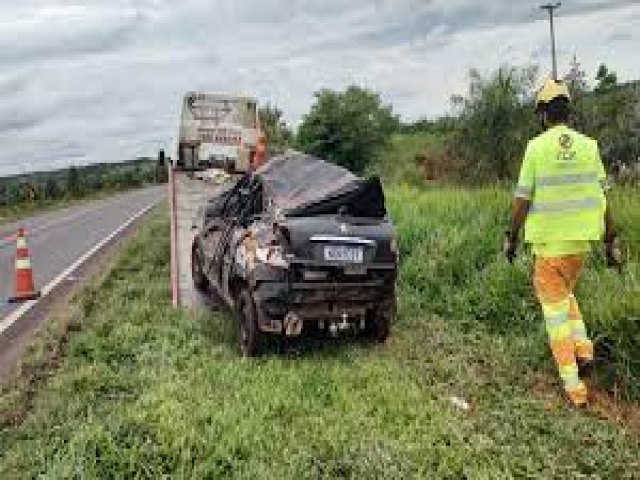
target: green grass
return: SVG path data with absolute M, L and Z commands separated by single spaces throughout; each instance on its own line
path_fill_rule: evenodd
M 404 264 L 400 281 L 406 308 L 417 314 L 427 311 L 454 320 L 464 331 L 475 331 L 479 324 L 490 331 L 512 340 L 515 345 L 523 345 L 518 357 L 525 356 L 529 365 L 541 368 L 546 362 L 547 352 L 540 348 L 545 338 L 541 313 L 533 294 L 531 283 L 532 257 L 525 249 L 514 266 L 509 265 L 499 251 L 504 228 L 508 224 L 510 193 L 503 189 L 469 189 L 441 188 L 424 191 L 410 188 L 390 189 L 390 208 L 397 223 Z M 640 255 L 640 191 L 624 188 L 612 195 L 612 207 L 623 235 L 627 264 L 622 275 L 605 267 L 601 247 L 594 249 L 577 290 L 577 296 L 589 330 L 594 338 L 606 336 L 614 342 L 619 357 L 618 372 L 622 377 L 624 393 L 629 398 L 640 398 Z
M 400 287 L 401 315 L 386 346 L 379 347 L 350 342 L 310 342 L 296 355 L 269 354 L 255 361 L 240 360 L 234 347 L 234 319 L 222 310 L 191 316 L 171 309 L 168 291 L 168 223 L 158 214 L 127 249 L 103 282 L 90 289 L 76 303 L 76 320 L 82 328 L 68 337 L 67 354 L 59 367 L 26 395 L 32 407 L 22 424 L 4 426 L 0 434 L 0 478 L 157 478 L 165 474 L 175 478 L 471 478 L 528 477 L 563 478 L 640 478 L 640 437 L 620 425 L 566 408 L 556 391 L 536 308 L 530 299 L 526 258 L 511 269 L 496 254 L 507 194 L 501 191 L 419 190 L 404 187 L 389 191 L 389 203 L 399 228 L 403 259 Z M 626 288 L 620 298 L 637 293 L 637 281 L 627 284 L 595 266 L 588 272 L 584 293 L 591 293 L 590 274 L 610 288 Z M 24 384 L 0 396 L 0 420 L 24 405 Z M 463 397 L 472 405 L 469 411 L 458 410 L 450 401 L 451 396 Z M 598 308 L 595 300 L 584 309 Z

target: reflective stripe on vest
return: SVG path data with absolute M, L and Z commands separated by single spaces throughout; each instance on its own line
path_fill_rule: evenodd
M 530 198 L 533 192 L 532 188 L 524 186 L 518 186 L 515 191 L 514 196 L 517 197 L 528 199 Z
M 598 175 L 594 172 L 589 172 L 589 173 L 543 176 L 536 179 L 536 187 L 546 187 L 561 186 L 583 184 L 590 184 L 598 182 Z
M 602 200 L 597 197 L 586 197 L 582 199 L 563 201 L 558 201 L 536 202 L 530 208 L 529 213 L 535 214 L 546 213 L 561 213 L 595 209 L 601 209 L 602 205 Z
M 554 315 L 550 315 L 546 320 L 546 325 L 551 328 L 560 326 L 564 324 L 569 318 L 569 313 L 566 311 Z

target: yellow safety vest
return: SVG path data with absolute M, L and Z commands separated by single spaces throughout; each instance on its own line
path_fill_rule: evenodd
M 564 125 L 558 125 L 530 141 L 526 150 L 515 195 L 519 197 L 530 199 L 531 203 L 525 226 L 525 239 L 526 243 L 541 244 L 569 241 L 592 241 L 601 239 L 604 233 L 604 214 L 606 207 L 606 174 L 601 160 L 598 146 L 596 141 Z

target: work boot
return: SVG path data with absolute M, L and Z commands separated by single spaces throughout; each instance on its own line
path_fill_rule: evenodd
M 588 397 L 588 393 L 587 388 L 585 384 L 581 382 L 580 386 L 570 390 L 565 388 L 564 391 L 565 397 L 572 406 L 577 409 L 584 409 L 587 405 Z
M 578 398 L 570 393 L 565 391 L 564 396 L 568 404 L 573 408 L 579 411 L 585 410 L 588 406 L 588 402 L 586 398 L 581 396 Z
M 579 375 L 581 379 L 590 378 L 594 370 L 595 363 L 593 358 L 588 358 L 584 359 L 578 358 L 577 361 Z

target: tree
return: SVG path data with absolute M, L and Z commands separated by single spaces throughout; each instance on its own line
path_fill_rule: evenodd
M 393 114 L 391 105 L 383 105 L 378 94 L 356 86 L 351 86 L 344 93 L 325 89 L 315 93 L 316 100 L 310 111 L 303 119 L 298 131 L 297 142 L 299 149 L 345 167 L 357 173 L 361 173 L 389 141 L 392 133 L 399 129 L 399 118 Z
M 605 64 L 601 64 L 598 68 L 596 75 L 596 85 L 594 91 L 597 93 L 603 93 L 611 91 L 618 85 L 617 74 L 614 72 L 609 70 Z
M 78 168 L 74 166 L 67 169 L 67 179 L 66 186 L 67 194 L 74 198 L 80 196 L 82 192 L 81 191 L 80 174 L 79 176 Z
M 9 205 L 9 201 L 8 194 L 9 187 L 7 183 L 3 181 L 1 182 L 0 183 L 0 206 L 5 206 Z
M 617 74 L 601 63 L 596 73 L 596 83 L 592 93 L 588 91 L 574 102 L 574 117 L 576 125 L 580 130 L 598 140 L 603 160 L 605 165 L 609 171 L 616 171 L 635 164 L 640 156 L 640 107 L 640 86 L 632 84 L 622 85 L 618 84 Z
M 456 128 L 449 142 L 449 148 L 459 163 L 456 167 L 462 177 L 470 181 L 497 180 L 511 179 L 516 172 L 527 142 L 533 135 L 537 128 L 532 104 L 533 86 L 537 72 L 536 68 L 519 68 L 502 66 L 490 76 L 483 76 L 477 71 L 471 70 L 469 88 L 466 95 L 456 97 L 456 108 L 460 113 Z
M 283 119 L 283 112 L 277 107 L 269 104 L 259 109 L 260 125 L 266 136 L 269 147 L 281 150 L 286 149 L 291 142 L 293 136 L 291 130 Z
M 60 197 L 60 189 L 57 182 L 52 176 L 48 176 L 45 182 L 44 189 L 44 195 L 47 200 L 51 200 L 56 199 Z
M 21 183 L 13 182 L 7 186 L 7 205 L 11 206 L 15 206 L 21 204 L 24 200 L 22 194 L 23 190 L 20 184 Z
M 588 90 L 588 86 L 586 80 L 586 72 L 582 68 L 580 63 L 579 63 L 576 55 L 574 55 L 569 72 L 565 75 L 564 80 L 568 87 L 574 99 L 578 98 Z
M 572 125 L 576 128 L 582 131 L 588 130 L 591 120 L 592 112 L 590 106 L 592 102 L 590 98 L 590 90 L 586 80 L 586 73 L 579 63 L 576 55 L 574 55 L 570 70 L 565 76 L 564 79 L 570 91 L 571 95 Z

